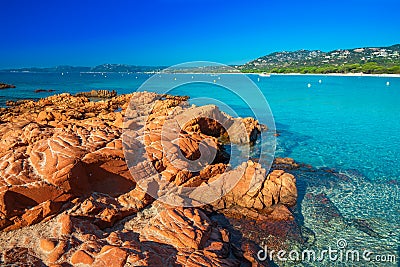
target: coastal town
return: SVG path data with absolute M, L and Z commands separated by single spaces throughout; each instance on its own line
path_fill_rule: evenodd
M 328 52 L 324 52 L 320 50 L 301 50 L 289 52 L 285 51 L 281 52 L 275 52 L 259 58 L 240 66 L 235 67 L 244 72 L 257 72 L 261 71 L 274 72 L 324 73 L 349 72 L 384 73 L 400 73 L 400 44 L 387 47 L 376 48 L 370 47 L 365 48 L 343 49 L 338 49 Z

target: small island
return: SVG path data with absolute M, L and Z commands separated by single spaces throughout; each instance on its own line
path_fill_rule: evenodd
M 17 88 L 16 87 L 16 86 L 11 84 L 1 83 L 0 81 L 0 89 Z
M 34 91 L 35 93 L 50 92 L 54 92 L 57 90 L 51 89 L 39 89 L 41 88 L 37 89 Z

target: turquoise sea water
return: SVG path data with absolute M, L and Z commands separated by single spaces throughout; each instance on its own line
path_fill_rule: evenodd
M 400 206 L 400 171 L 398 165 L 400 154 L 400 78 L 374 77 L 354 77 L 308 76 L 304 75 L 260 77 L 256 75 L 249 75 L 267 99 L 273 114 L 279 135 L 276 156 L 293 157 L 296 161 L 312 165 L 315 169 L 309 172 L 301 171 L 297 173 L 299 196 L 299 203 L 296 209 L 296 218 L 305 229 L 309 229 L 314 235 L 313 242 L 307 245 L 318 248 L 324 248 L 334 245 L 337 238 L 345 238 L 351 248 L 371 248 L 377 253 L 398 254 L 400 239 Z M 73 93 L 95 89 L 115 89 L 120 93 L 134 92 L 151 74 L 120 74 L 116 73 L 90 74 L 53 73 L 49 74 L 29 73 L 0 73 L 0 81 L 17 85 L 16 89 L 0 90 L 0 106 L 4 105 L 6 100 L 12 99 L 37 98 L 63 92 Z M 195 98 L 204 97 L 218 99 L 233 108 L 241 116 L 253 115 L 241 99 L 224 89 L 211 84 L 189 84 L 172 89 L 171 94 L 189 95 L 197 105 L 207 102 L 203 100 L 197 102 Z M 328 205 L 316 205 L 322 193 L 330 201 Z M 341 220 L 331 220 L 329 213 L 338 210 Z M 38 88 L 57 90 L 50 93 L 33 93 Z M 321 223 L 321 217 L 324 212 L 328 214 L 324 221 L 330 223 Z M 324 171 L 327 169 L 335 169 L 335 174 Z M 228 75 L 219 75 L 218 79 L 226 79 Z M 383 263 L 376 262 L 368 265 L 379 266 Z M 216 76 L 210 76 L 210 81 L 217 79 Z

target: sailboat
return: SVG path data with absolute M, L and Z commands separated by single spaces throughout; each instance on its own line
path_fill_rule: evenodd
M 259 74 L 259 76 L 264 77 L 270 77 L 270 74 L 265 72 L 263 72 Z

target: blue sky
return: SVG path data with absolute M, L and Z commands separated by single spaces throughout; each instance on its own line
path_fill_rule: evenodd
M 400 1 L 396 0 L 298 1 L 204 0 L 152 0 L 134 1 L 72 0 L 64 1 L 46 0 L 40 1 L 0 0 L 1 19 L 0 30 L 0 68 L 15 67 L 69 65 L 84 65 L 89 66 L 107 63 L 119 63 L 139 65 L 170 65 L 193 60 L 205 60 L 231 64 L 242 63 L 275 51 L 305 49 L 332 50 L 338 48 L 349 48 L 365 46 L 383 46 L 400 43 Z

